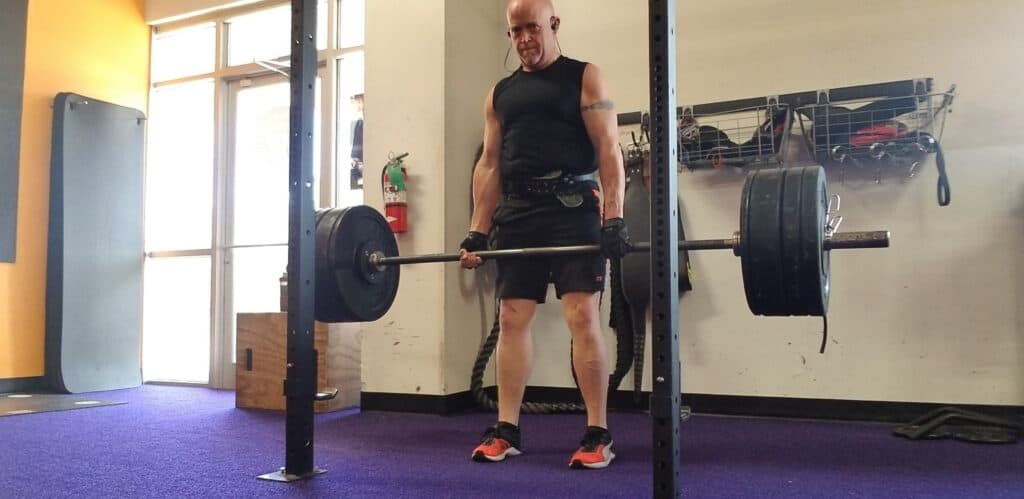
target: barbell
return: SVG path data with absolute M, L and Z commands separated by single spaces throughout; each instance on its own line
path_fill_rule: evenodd
M 821 316 L 827 311 L 830 292 L 829 251 L 839 249 L 881 248 L 889 246 L 889 231 L 834 232 L 842 218 L 837 215 L 838 198 L 829 198 L 824 170 L 821 166 L 757 169 L 746 176 L 741 195 L 739 230 L 729 238 L 679 241 L 679 250 L 730 250 L 741 259 L 742 276 L 748 307 L 757 316 Z M 380 319 L 392 305 L 398 290 L 400 265 L 459 261 L 458 252 L 402 256 L 398 254 L 397 242 L 385 218 L 374 207 L 360 206 L 319 210 L 316 219 L 316 288 L 315 318 L 322 322 L 366 322 Z M 484 259 L 523 258 L 593 254 L 601 252 L 599 245 L 578 245 L 478 251 L 477 255 Z M 650 251 L 650 243 L 638 242 L 633 245 L 633 252 Z

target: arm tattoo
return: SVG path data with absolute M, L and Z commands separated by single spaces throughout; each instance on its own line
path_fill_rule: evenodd
M 606 99 L 587 105 L 581 106 L 581 111 L 598 110 L 609 110 L 614 109 L 614 105 L 612 101 Z

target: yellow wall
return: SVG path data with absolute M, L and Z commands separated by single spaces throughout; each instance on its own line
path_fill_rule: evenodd
M 44 368 L 46 262 L 49 195 L 49 171 L 53 97 L 60 92 L 72 92 L 145 111 L 148 97 L 149 29 L 144 21 L 145 0 L 30 0 L 28 10 L 19 185 L 17 260 L 12 264 L 0 264 L 0 379 L 43 376 Z

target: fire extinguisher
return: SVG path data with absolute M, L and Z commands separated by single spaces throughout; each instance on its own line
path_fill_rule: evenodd
M 397 156 L 392 156 L 382 170 L 381 182 L 385 208 L 385 216 L 393 233 L 402 233 L 407 231 L 407 189 L 406 184 L 408 177 L 406 169 L 402 161 L 409 153 L 404 153 Z

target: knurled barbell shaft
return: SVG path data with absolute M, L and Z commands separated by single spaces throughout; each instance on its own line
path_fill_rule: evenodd
M 476 255 L 484 259 L 536 257 L 545 256 L 567 256 L 600 253 L 600 245 L 579 245 L 477 251 Z M 838 232 L 825 239 L 825 250 L 840 249 L 881 248 L 888 247 L 890 236 L 889 231 Z M 460 261 L 459 253 L 433 254 L 388 257 L 375 253 L 368 256 L 369 264 L 377 266 Z M 735 250 L 740 242 L 737 237 L 722 239 L 688 240 L 679 241 L 679 250 Z M 641 252 L 650 251 L 650 243 L 646 242 L 634 243 L 631 252 Z

